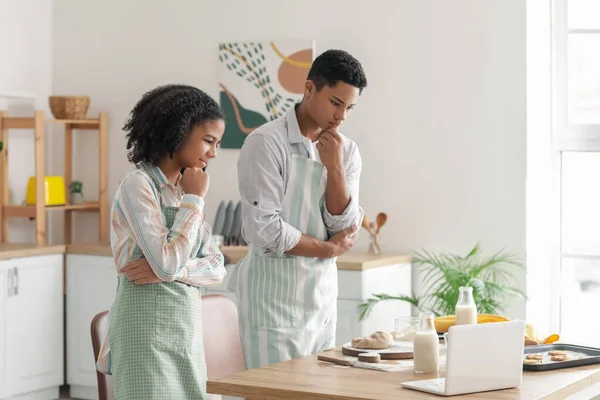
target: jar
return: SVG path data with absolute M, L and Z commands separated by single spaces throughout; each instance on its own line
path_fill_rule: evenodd
M 456 305 L 455 310 L 455 314 L 456 320 L 455 325 L 477 324 L 477 308 L 473 296 L 472 287 L 469 286 L 459 287 L 459 298 Z
M 439 338 L 434 325 L 434 317 L 432 313 L 422 315 L 419 328 L 415 335 L 414 342 L 414 352 L 413 356 L 414 366 L 414 373 L 421 373 L 430 374 L 439 372 Z

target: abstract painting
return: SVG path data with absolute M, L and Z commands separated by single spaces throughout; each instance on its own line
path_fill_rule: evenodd
M 219 48 L 219 94 L 220 104 L 225 114 L 226 128 L 221 144 L 221 148 L 240 149 L 247 135 L 260 126 L 283 115 L 298 102 L 302 99 L 306 78 L 315 55 L 315 42 L 311 40 L 252 42 L 242 42 L 220 43 Z

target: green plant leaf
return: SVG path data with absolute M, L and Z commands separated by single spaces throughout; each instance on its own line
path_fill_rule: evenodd
M 507 252 L 502 249 L 487 257 L 483 256 L 479 242 L 464 256 L 447 252 L 435 253 L 422 249 L 416 252 L 412 261 L 414 268 L 419 270 L 423 277 L 423 295 L 419 297 L 391 296 L 384 294 L 375 295 L 359 306 L 362 320 L 380 300 L 399 300 L 413 302 L 418 305 L 418 310 L 432 312 L 435 316 L 448 315 L 454 315 L 455 307 L 459 297 L 461 286 L 469 286 L 473 288 L 473 296 L 479 313 L 496 314 L 503 312 L 506 302 L 515 297 L 526 298 L 525 292 L 516 287 L 518 283 L 516 273 L 525 269 L 525 265 L 516 254 Z
M 419 300 L 414 294 L 410 296 L 402 295 L 395 296 L 391 295 L 383 294 L 373 294 L 371 298 L 367 299 L 367 301 L 359 305 L 358 307 L 360 314 L 359 320 L 363 320 L 369 316 L 374 306 L 378 303 L 382 301 L 391 300 L 395 300 L 404 301 L 409 303 L 418 309 L 419 307 Z

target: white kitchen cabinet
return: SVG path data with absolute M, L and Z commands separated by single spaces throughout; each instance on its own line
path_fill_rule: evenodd
M 98 399 L 96 372 L 91 341 L 91 321 L 96 314 L 110 308 L 114 299 L 117 285 L 117 276 L 113 258 L 105 256 L 66 254 L 67 274 L 67 308 L 66 312 L 67 320 L 67 382 L 70 386 L 70 397 L 78 399 Z
M 50 400 L 58 398 L 60 385 L 64 383 L 63 334 L 63 254 L 17 258 L 0 261 L 0 400 Z

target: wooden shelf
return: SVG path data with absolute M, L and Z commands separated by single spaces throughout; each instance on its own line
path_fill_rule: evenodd
M 16 217 L 23 217 L 34 218 L 36 215 L 36 209 L 35 205 L 8 205 L 3 207 L 3 217 L 7 218 Z M 97 202 L 84 202 L 86 203 L 73 205 L 74 204 L 69 204 L 58 206 L 45 206 L 45 211 L 86 211 L 91 212 L 100 210 L 100 204 Z
M 7 129 L 35 129 L 35 118 L 7 117 L 3 118 L 3 126 Z
M 46 123 L 55 124 L 61 124 L 68 125 L 71 129 L 98 130 L 100 126 L 100 119 L 83 119 L 79 120 L 71 119 L 62 120 L 52 119 L 50 120 L 45 120 Z M 35 129 L 35 118 L 31 117 L 5 117 L 3 120 L 4 126 L 8 129 Z
M 68 124 L 66 123 L 75 124 L 97 124 L 99 123 L 99 119 L 51 119 L 46 121 L 46 122 L 51 123 L 55 123 Z
M 69 119 L 61 120 L 53 119 L 45 121 L 48 123 L 59 124 L 63 124 L 68 125 L 71 129 L 88 130 L 98 130 L 100 126 L 100 119 L 87 119 L 77 120 Z
M 108 118 L 106 113 L 99 113 L 98 118 L 82 119 L 46 119 L 43 110 L 37 110 L 33 117 L 9 117 L 5 111 L 0 111 L 0 141 L 4 143 L 4 150 L 0 152 L 0 207 L 1 211 L 0 230 L 0 243 L 8 243 L 8 219 L 16 217 L 35 218 L 36 222 L 36 244 L 45 245 L 47 241 L 46 211 L 64 211 L 64 242 L 68 244 L 72 242 L 73 212 L 99 212 L 99 241 L 104 242 L 109 240 L 108 164 Z M 65 145 L 64 150 L 64 177 L 65 187 L 68 189 L 73 179 L 73 130 L 95 130 L 98 134 L 99 163 L 98 168 L 98 201 L 75 205 L 69 204 L 61 206 L 44 206 L 44 196 L 45 158 L 46 124 L 64 124 Z M 36 205 L 9 205 L 8 190 L 8 133 L 9 129 L 30 129 L 34 131 L 35 176 L 36 180 Z M 68 200 L 70 194 L 66 193 Z

